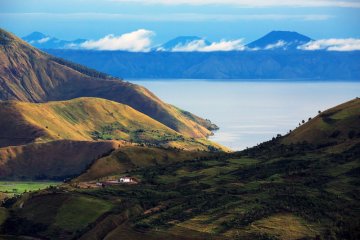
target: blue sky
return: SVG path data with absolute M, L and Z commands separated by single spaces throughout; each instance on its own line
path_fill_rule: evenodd
M 258 0 L 100 0 L 0 0 L 0 26 L 20 36 L 24 36 L 34 31 L 39 31 L 63 39 L 69 40 L 79 38 L 98 39 L 110 34 L 119 35 L 141 29 L 151 30 L 154 34 L 153 39 L 154 43 L 161 43 L 177 36 L 186 35 L 194 35 L 206 38 L 211 41 L 218 41 L 222 39 L 237 39 L 244 38 L 246 43 L 255 40 L 271 30 L 287 30 L 296 31 L 316 39 L 339 38 L 360 38 L 360 0 L 354 0 Z

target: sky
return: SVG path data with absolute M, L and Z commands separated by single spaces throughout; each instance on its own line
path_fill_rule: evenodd
M 120 36 L 127 33 L 146 34 L 146 39 L 140 43 L 147 46 L 159 44 L 178 36 L 197 36 L 205 38 L 210 41 L 216 41 L 220 44 L 225 43 L 235 44 L 234 41 L 250 42 L 273 30 L 283 30 L 296 31 L 315 39 L 321 39 L 326 42 L 330 39 L 360 39 L 360 0 L 25 0 L 0 0 L 0 27 L 22 37 L 34 31 L 38 31 L 61 39 L 70 40 L 81 38 L 94 40 L 88 44 L 96 44 L 96 40 L 108 41 L 113 37 Z

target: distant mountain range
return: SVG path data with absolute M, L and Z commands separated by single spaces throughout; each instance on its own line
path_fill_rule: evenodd
M 307 51 L 301 50 L 301 46 L 315 40 L 296 32 L 282 31 L 272 31 L 263 37 L 244 46 L 244 51 L 222 51 L 204 52 L 181 50 L 190 45 L 208 46 L 214 44 L 198 36 L 186 36 L 178 37 L 154 48 L 149 52 L 105 51 L 99 51 L 80 49 L 79 45 L 87 40 L 81 39 L 70 41 L 61 40 L 36 32 L 31 34 L 23 39 L 29 43 L 53 55 L 97 70 L 117 77 L 132 78 L 180 78 L 203 79 L 266 79 L 345 80 L 360 80 L 360 51 L 343 52 L 333 51 Z
M 127 79 L 131 78 L 166 79 L 173 78 L 196 79 L 278 79 L 299 80 L 303 79 L 308 80 L 360 80 L 360 51 L 348 52 L 314 51 L 243 51 L 221 52 L 156 52 L 140 53 L 117 51 L 60 50 L 60 49 L 45 50 L 51 54 L 89 67 L 116 76 L 120 76 Z
M 310 42 L 311 38 L 296 32 L 284 31 L 273 31 L 258 39 L 244 46 L 246 50 L 298 50 L 300 46 Z M 37 48 L 46 49 L 81 49 L 81 44 L 87 41 L 86 39 L 78 39 L 71 41 L 63 40 L 38 32 L 34 32 L 22 38 L 24 40 Z M 213 43 L 204 38 L 196 36 L 180 36 L 166 42 L 166 43 L 160 45 L 152 48 L 152 51 L 180 51 L 183 47 L 200 42 L 204 46 L 208 46 Z

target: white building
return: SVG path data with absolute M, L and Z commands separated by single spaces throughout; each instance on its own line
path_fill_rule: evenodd
M 128 177 L 122 177 L 117 180 L 121 183 L 136 183 L 137 182 L 134 178 Z

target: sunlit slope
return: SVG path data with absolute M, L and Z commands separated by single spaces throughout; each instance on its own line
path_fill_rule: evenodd
M 39 143 L 44 142 L 64 139 L 78 141 L 105 140 L 123 140 L 137 143 L 152 144 L 160 146 L 168 146 L 187 149 L 202 150 L 210 150 L 208 146 L 221 149 L 222 147 L 210 142 L 205 139 L 195 139 L 184 136 L 161 123 L 134 109 L 126 105 L 108 100 L 96 98 L 78 98 L 73 100 L 42 103 L 34 103 L 14 101 L 6 101 L 0 102 L 0 137 L 2 146 L 7 146 L 23 144 L 30 142 L 35 142 Z
M 73 100 L 42 103 L 33 103 L 14 101 L 0 103 L 0 114 L 2 118 L 0 126 L 2 133 L 10 132 L 2 138 L 8 137 L 9 141 L 12 137 L 16 139 L 24 136 L 24 132 L 29 132 L 34 131 L 33 137 L 36 142 L 40 142 L 59 139 L 84 140 L 111 139 L 136 140 L 152 140 L 157 137 L 165 137 L 169 135 L 174 138 L 181 135 L 173 130 L 143 114 L 126 105 L 107 100 L 95 98 L 79 98 Z M 23 129 L 18 127 L 23 125 Z M 148 135 L 153 134 L 153 136 Z
M 349 145 L 359 142 L 360 130 L 360 99 L 357 98 L 327 110 L 323 112 L 303 125 L 297 128 L 284 138 L 282 142 L 287 144 L 292 143 L 300 143 L 305 141 L 308 143 L 320 146 L 330 146 L 338 144 Z
M 117 79 L 76 64 L 68 62 L 64 60 L 53 57 L 34 48 L 15 36 L 5 31 L 0 29 L 0 100 L 17 100 L 31 102 L 42 102 L 56 100 L 66 100 L 81 97 L 95 97 L 107 99 L 117 102 L 126 104 L 160 122 L 172 129 L 188 136 L 195 137 L 204 137 L 210 135 L 210 130 L 214 128 L 209 122 L 197 117 L 192 117 L 170 105 L 163 102 L 146 88 Z
M 142 113 L 126 105 L 108 100 L 96 98 L 79 98 L 71 100 L 42 103 L 36 103 L 13 101 L 0 101 L 0 179 L 63 179 L 68 176 L 77 176 L 86 169 L 97 159 L 119 147 L 130 146 L 136 149 L 137 144 L 145 145 L 144 149 L 154 146 L 169 148 L 169 150 L 162 150 L 171 152 L 180 149 L 188 151 L 215 151 L 228 149 L 204 139 L 186 137 Z M 146 166 L 153 163 L 153 158 L 160 156 L 154 152 L 143 150 L 138 153 L 150 155 L 145 160 L 137 166 Z M 115 171 L 119 165 L 123 166 L 121 172 L 131 169 L 134 165 L 128 166 L 121 158 L 117 164 L 107 165 Z M 180 161 L 174 157 L 170 161 Z M 106 171 L 106 167 L 100 171 Z

